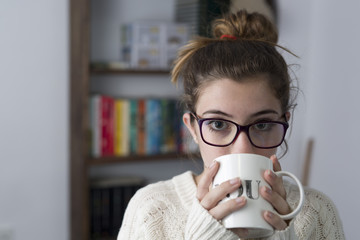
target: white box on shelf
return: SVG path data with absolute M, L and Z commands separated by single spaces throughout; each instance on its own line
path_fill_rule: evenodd
M 163 60 L 161 59 L 162 55 L 160 51 L 161 49 L 161 41 L 164 30 L 163 23 L 155 22 L 133 22 L 122 26 L 122 48 L 123 60 L 129 63 L 131 68 L 161 68 Z
M 123 60 L 129 63 L 131 68 L 167 69 L 171 67 L 174 60 L 177 54 L 178 49 L 188 41 L 189 37 L 189 27 L 185 24 L 159 22 L 135 22 L 124 25 L 122 28 L 122 50 Z
M 170 68 L 173 64 L 174 60 L 176 59 L 178 50 L 188 42 L 189 38 L 189 28 L 186 24 L 176 23 L 170 23 L 168 24 L 167 24 L 165 29 L 165 33 L 164 58 L 163 56 L 164 61 L 163 65 L 166 67 Z

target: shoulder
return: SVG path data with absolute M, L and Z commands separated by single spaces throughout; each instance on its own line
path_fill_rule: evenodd
M 132 198 L 129 204 L 134 204 L 141 208 L 143 208 L 147 205 L 151 205 L 150 206 L 154 204 L 154 202 L 165 201 L 169 200 L 174 193 L 174 185 L 172 181 L 173 180 L 165 180 L 167 181 L 162 181 L 150 184 L 138 190 Z
M 157 211 L 165 210 L 171 206 L 177 208 L 181 207 L 185 204 L 184 199 L 184 192 L 192 192 L 187 186 L 193 183 L 192 172 L 186 172 L 168 180 L 150 184 L 138 190 L 131 200 L 128 207 L 130 212 L 132 209 L 138 212 L 153 212 L 154 208 Z
M 130 201 L 125 212 L 123 223 L 120 232 L 120 236 L 124 239 L 143 239 L 145 235 L 149 237 L 149 239 L 178 239 L 182 233 L 173 228 L 181 228 L 182 225 L 188 214 L 184 202 L 183 197 L 179 191 L 179 183 L 181 180 L 190 181 L 191 174 L 187 172 L 168 180 L 150 184 L 136 192 L 136 193 Z M 141 237 L 134 237 L 133 234 L 139 235 Z M 163 229 L 165 231 L 159 231 L 159 229 Z
M 167 199 L 170 200 L 174 198 L 181 197 L 184 191 L 190 191 L 196 188 L 193 178 L 192 172 L 188 171 L 165 181 L 161 181 L 156 183 L 150 184 L 144 187 L 137 191 L 133 198 L 135 199 L 139 199 L 144 202 L 144 201 L 163 200 Z

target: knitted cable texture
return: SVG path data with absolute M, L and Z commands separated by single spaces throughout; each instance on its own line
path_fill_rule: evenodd
M 204 209 L 196 198 L 196 187 L 192 172 L 186 172 L 167 181 L 164 181 L 149 185 L 137 192 L 128 205 L 120 231 L 117 240 L 140 239 L 159 240 L 163 239 L 210 240 L 220 239 L 231 240 L 238 240 L 239 238 L 232 232 L 225 228 Z M 295 219 L 293 219 L 285 230 L 281 231 L 275 231 L 271 237 L 261 239 L 266 240 L 286 240 L 292 239 L 309 240 L 322 240 L 326 239 L 337 240 L 345 240 L 341 222 L 338 216 L 337 211 L 330 199 L 320 192 L 307 188 L 305 191 L 306 198 L 302 210 Z M 286 182 L 285 186 L 287 193 L 287 201 L 292 209 L 295 207 L 299 198 L 297 187 Z

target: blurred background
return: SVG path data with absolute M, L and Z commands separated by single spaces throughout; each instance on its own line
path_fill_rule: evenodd
M 70 238 L 70 98 L 70 2 L 65 0 L 38 0 L 32 1 L 16 0 L 8 1 L 0 0 L 0 208 L 0 240 L 43 239 L 61 240 Z M 289 141 L 290 150 L 281 161 L 283 169 L 293 172 L 304 181 L 304 167 L 309 163 L 307 185 L 325 193 L 334 201 L 341 217 L 347 239 L 356 239 L 358 233 L 354 226 L 360 212 L 357 205 L 360 195 L 358 189 L 358 172 L 360 161 L 357 150 L 359 146 L 360 126 L 356 123 L 360 116 L 359 102 L 360 76 L 360 54 L 359 1 L 311 0 L 295 1 L 277 0 L 276 5 L 276 20 L 280 37 L 279 44 L 291 50 L 300 58 L 285 54 L 289 64 L 294 64 L 292 68 L 300 90 L 297 100 L 298 104 L 293 116 L 293 125 Z M 176 21 L 176 0 L 92 0 L 91 9 L 96 9 L 100 15 L 93 14 L 92 25 L 91 60 L 116 60 L 120 51 L 117 43 L 107 42 L 101 47 L 97 41 L 112 39 L 120 40 L 120 22 L 142 20 Z M 142 175 L 150 182 L 167 179 L 188 169 L 198 172 L 202 169 L 191 161 L 164 160 L 160 162 L 101 166 L 96 169 L 89 169 L 89 176 L 102 176 L 133 172 Z M 175 97 L 180 92 L 166 80 L 169 76 L 151 77 L 154 85 L 146 85 L 134 75 L 120 87 L 124 91 L 116 94 L 124 95 L 165 93 Z M 111 75 L 107 80 L 109 90 L 116 88 Z M 310 140 L 314 143 L 311 152 L 308 147 Z M 108 22 L 106 30 L 98 26 Z M 91 86 L 97 88 L 96 77 Z M 103 14 L 105 10 L 111 10 L 109 14 Z M 135 81 L 140 81 L 136 86 Z

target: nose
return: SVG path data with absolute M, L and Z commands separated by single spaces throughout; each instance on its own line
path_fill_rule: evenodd
M 246 133 L 247 132 L 242 131 L 237 137 L 233 143 L 232 146 L 232 153 L 255 153 L 255 148 L 251 143 Z

